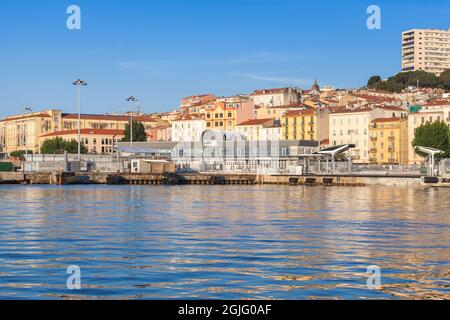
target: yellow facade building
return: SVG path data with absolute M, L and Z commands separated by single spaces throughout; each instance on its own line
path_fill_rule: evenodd
M 287 112 L 289 111 L 303 109 L 306 107 L 304 104 L 294 104 L 296 105 L 280 106 L 260 106 L 256 108 L 255 107 L 256 117 L 258 119 L 267 119 L 280 120 L 282 115 Z
M 82 129 L 80 133 L 81 143 L 86 147 L 88 154 L 100 154 L 104 155 L 113 153 L 113 149 L 117 144 L 120 141 L 124 138 L 124 130 L 98 129 Z M 78 138 L 78 130 L 69 130 L 63 131 L 49 133 L 40 137 L 39 142 L 41 148 L 42 145 L 46 140 L 56 138 L 61 138 L 66 141 L 77 140 Z
M 370 162 L 380 164 L 408 164 L 408 120 L 405 118 L 400 118 L 380 118 L 373 120 L 369 129 L 370 141 Z
M 312 109 L 304 109 L 302 110 L 292 110 L 285 113 L 281 116 L 282 132 L 281 140 L 295 140 L 318 141 L 319 136 L 318 131 L 320 128 L 320 140 L 323 141 L 329 139 L 329 110 L 321 110 L 319 122 L 318 119 L 318 114 L 316 110 Z
M 213 108 L 207 110 L 205 119 L 206 121 L 206 128 L 209 129 L 219 130 L 226 131 L 232 131 L 237 124 L 237 110 L 234 108 L 227 108 L 225 103 L 219 102 L 220 103 L 215 103 Z
M 8 117 L 0 121 L 0 142 L 5 152 L 10 153 L 14 151 L 23 151 L 28 150 L 34 153 L 40 153 L 40 146 L 45 139 L 58 136 L 63 137 L 71 135 L 73 131 L 78 129 L 78 115 L 65 113 L 59 110 L 45 110 L 40 112 L 34 112 L 22 115 Z M 114 130 L 116 133 L 125 130 L 125 126 L 130 122 L 130 116 L 126 115 L 104 115 L 82 114 L 80 124 L 81 129 L 110 130 Z M 160 121 L 152 117 L 139 115 L 134 117 L 134 120 L 142 122 L 147 131 L 158 125 Z M 105 138 L 100 135 L 97 139 Z

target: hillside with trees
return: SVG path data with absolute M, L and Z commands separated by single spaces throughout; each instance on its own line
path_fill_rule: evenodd
M 386 80 L 382 80 L 380 76 L 376 75 L 371 77 L 368 81 L 367 86 L 368 88 L 398 93 L 411 86 L 422 88 L 433 88 L 446 90 L 450 90 L 450 70 L 443 72 L 439 77 L 434 74 L 419 70 L 419 71 L 399 73 L 391 77 Z

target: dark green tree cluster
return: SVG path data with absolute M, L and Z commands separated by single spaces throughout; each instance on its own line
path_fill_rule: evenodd
M 147 137 L 144 125 L 140 122 L 136 121 L 133 121 L 132 125 L 133 131 L 133 137 L 132 141 L 135 142 L 145 142 L 147 141 Z M 130 124 L 128 123 L 125 128 L 125 134 L 123 140 L 122 138 L 122 142 L 129 142 L 130 140 L 131 135 Z
M 440 157 L 446 158 L 450 157 L 450 133 L 449 126 L 445 122 L 441 122 L 437 121 L 432 123 L 427 123 L 417 128 L 414 139 L 412 143 L 413 147 L 420 146 L 435 148 L 447 152 L 438 156 Z M 422 156 L 427 156 L 420 152 L 416 152 Z
M 25 159 L 24 155 L 28 153 L 29 154 L 33 154 L 33 153 L 30 149 L 28 152 L 25 150 L 20 150 L 18 151 L 14 151 L 9 154 L 9 156 L 16 159 L 25 160 Z
M 70 154 L 78 154 L 78 143 L 76 140 L 66 141 L 60 137 L 55 137 L 57 138 L 46 140 L 44 141 L 41 147 L 41 154 L 63 154 L 66 152 Z M 88 151 L 86 147 L 81 143 L 81 153 L 85 155 Z
M 372 76 L 368 81 L 367 87 L 372 89 L 383 90 L 393 92 L 400 92 L 410 86 L 417 86 L 417 85 L 421 88 L 437 88 L 446 90 L 450 90 L 450 70 L 443 72 L 439 77 L 434 74 L 430 73 L 421 70 L 417 70 L 419 71 L 399 73 L 396 75 L 387 79 L 388 80 L 382 80 L 380 76 Z

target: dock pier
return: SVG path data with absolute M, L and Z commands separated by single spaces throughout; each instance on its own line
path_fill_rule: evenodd
M 133 173 L 82 173 L 78 174 L 58 172 L 59 173 L 42 173 L 4 172 L 0 174 L 0 184 L 52 185 L 81 184 L 134 185 L 252 185 L 260 185 L 264 184 L 275 185 L 285 185 L 296 186 L 300 185 L 313 186 L 366 186 L 370 185 L 401 186 L 421 185 L 422 177 L 413 175 L 394 176 L 366 175 L 310 175 L 306 176 L 284 175 L 231 174 L 202 173 L 196 174 L 175 174 L 171 173 L 161 174 Z

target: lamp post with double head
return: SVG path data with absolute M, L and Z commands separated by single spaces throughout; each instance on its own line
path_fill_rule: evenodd
M 78 119 L 77 123 L 78 131 L 78 160 L 81 161 L 81 87 L 88 85 L 86 84 L 88 83 L 83 80 L 79 79 L 72 83 L 77 87 L 77 107 Z
M 137 97 L 131 96 L 130 97 L 125 100 L 131 103 L 132 103 L 132 108 L 130 112 L 130 148 L 134 147 L 133 146 L 133 118 L 134 106 L 138 101 Z

